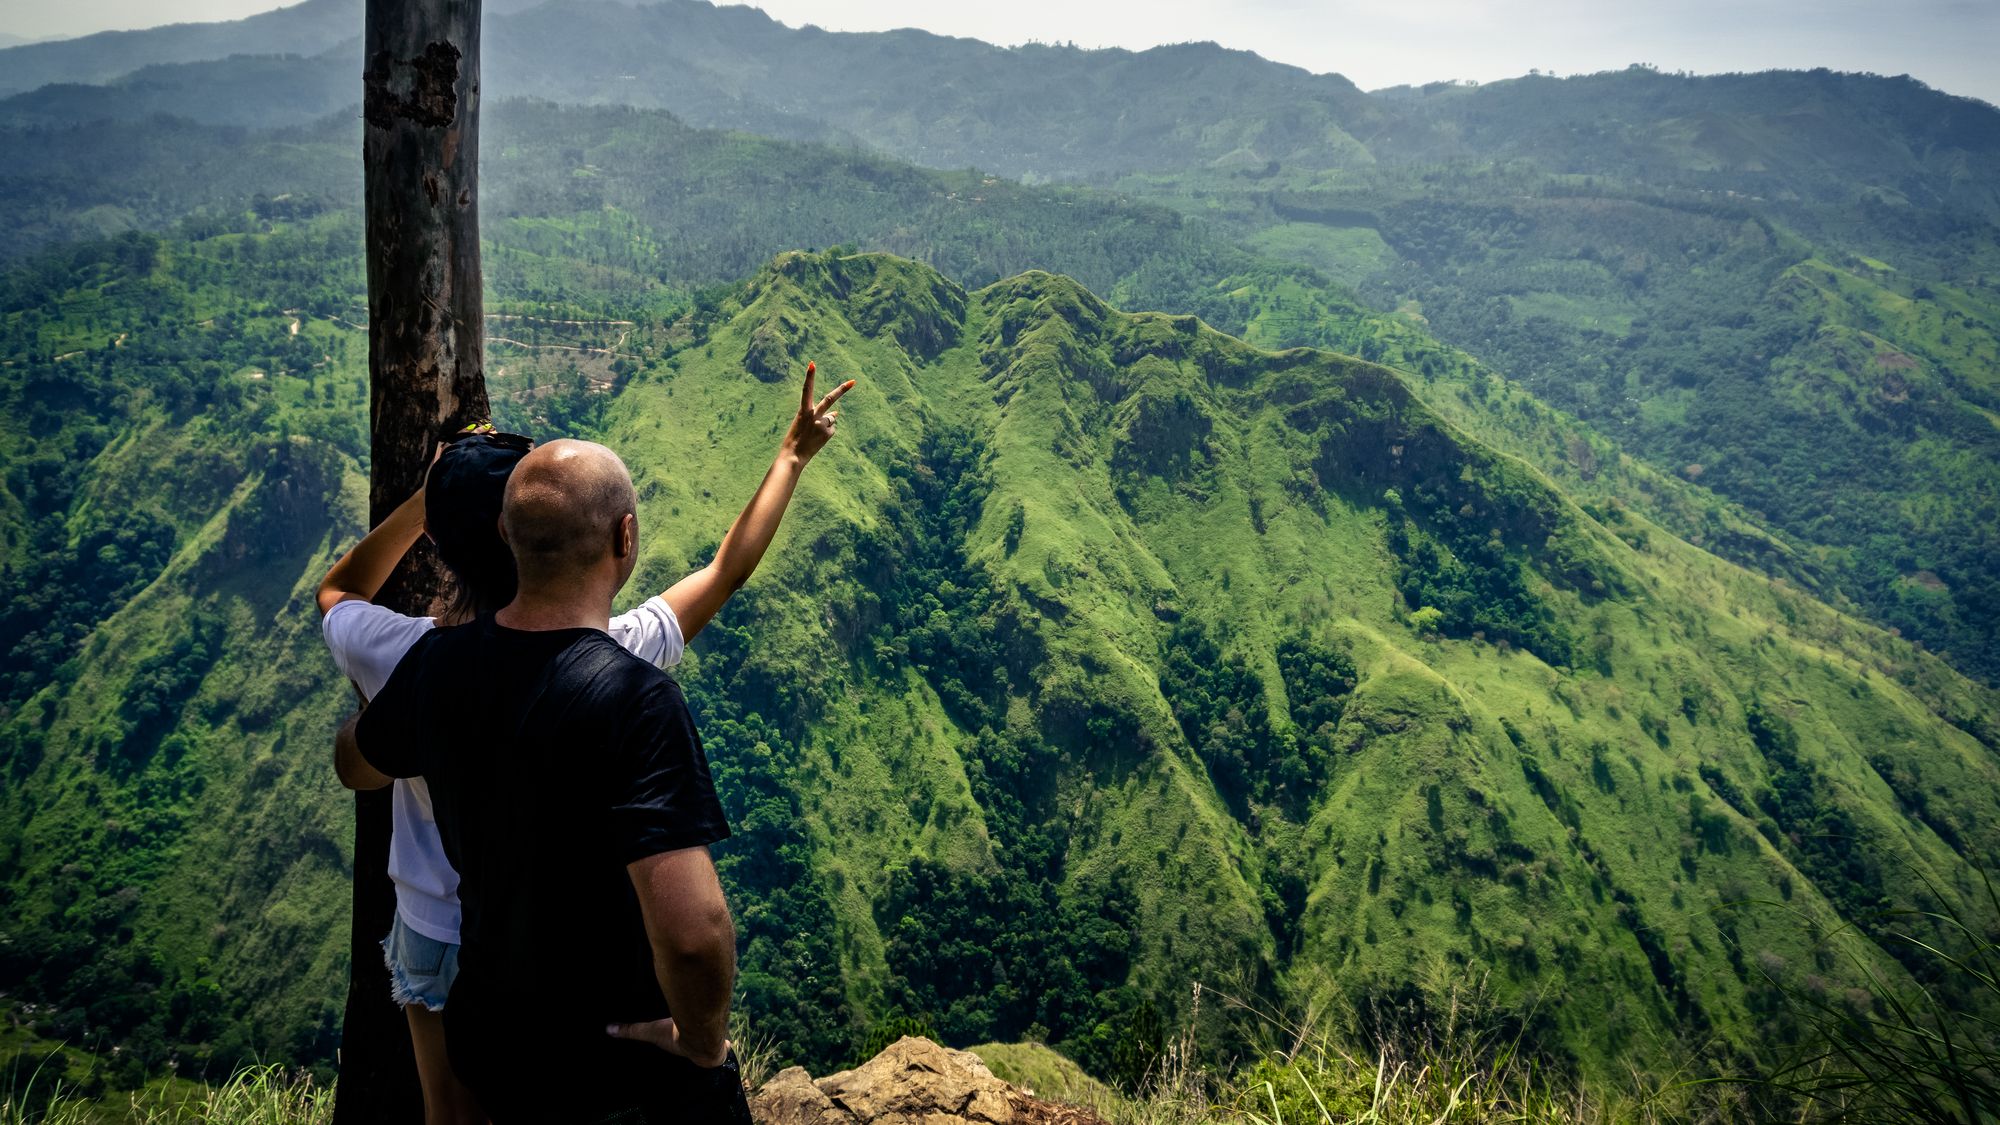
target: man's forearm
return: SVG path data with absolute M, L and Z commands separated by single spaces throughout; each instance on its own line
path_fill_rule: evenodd
M 669 1006 L 672 1018 L 606 1027 L 613 1037 L 644 1040 L 707 1067 L 723 1063 L 727 1044 L 727 1019 L 735 972 L 735 935 L 730 913 L 707 847 L 693 846 L 650 855 L 628 865 L 651 947 L 657 983 Z
M 344 786 L 353 790 L 375 790 L 389 785 L 393 779 L 372 767 L 361 754 L 356 736 L 356 728 L 359 717 L 359 713 L 349 717 L 335 733 L 335 760 L 336 774 Z
M 655 951 L 656 977 L 669 1006 L 682 1046 L 700 1062 L 722 1054 L 727 1038 L 727 1024 L 735 972 L 735 939 L 732 922 L 724 915 L 709 942 L 679 951 Z

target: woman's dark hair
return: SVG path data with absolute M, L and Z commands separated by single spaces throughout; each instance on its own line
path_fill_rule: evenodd
M 455 580 L 445 612 L 447 620 L 463 620 L 497 610 L 513 600 L 518 585 L 514 560 L 498 529 L 507 481 L 515 466 L 531 447 L 529 440 L 508 434 L 472 433 L 459 436 L 448 445 L 432 467 L 425 488 L 426 527 L 443 562 Z
M 450 581 L 441 594 L 443 602 L 439 619 L 448 622 L 464 621 L 495 612 L 514 600 L 517 584 L 512 557 L 496 532 L 494 541 L 500 544 L 502 559 L 488 559 L 477 562 L 455 561 L 440 550 L 439 555 Z

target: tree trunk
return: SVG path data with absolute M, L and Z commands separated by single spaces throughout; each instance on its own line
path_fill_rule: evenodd
M 421 485 L 437 439 L 489 414 L 483 375 L 483 307 L 477 207 L 480 0 L 367 0 L 363 113 L 371 390 L 370 521 L 377 523 Z M 386 874 L 391 808 L 388 789 L 356 795 L 352 953 L 335 1112 L 337 1123 L 422 1122 L 423 1109 L 404 1015 L 392 1002 L 379 943 L 393 921 L 393 891 Z M 421 542 L 382 589 L 377 601 L 405 613 L 428 613 L 441 587 L 441 574 L 427 542 Z

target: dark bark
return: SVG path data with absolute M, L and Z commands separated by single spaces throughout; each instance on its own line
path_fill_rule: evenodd
M 420 487 L 437 439 L 489 414 L 483 375 L 483 308 L 477 213 L 480 0 L 367 0 L 364 46 L 364 140 L 371 389 L 371 525 Z M 423 1110 L 404 1015 L 391 1001 L 379 944 L 393 921 L 393 890 L 385 874 L 391 821 L 388 789 L 356 797 L 352 961 L 342 1039 L 335 1119 L 340 1124 L 422 1122 Z M 428 613 L 442 586 L 435 556 L 421 543 L 385 586 L 377 601 L 404 612 Z

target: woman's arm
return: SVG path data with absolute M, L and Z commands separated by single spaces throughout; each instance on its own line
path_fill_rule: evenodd
M 684 639 L 690 640 L 706 625 L 756 568 L 777 530 L 804 467 L 834 434 L 838 413 L 832 406 L 854 386 L 854 380 L 846 381 L 814 402 L 815 364 L 808 363 L 799 409 L 774 461 L 754 495 L 726 533 L 713 560 L 707 566 L 676 583 L 662 595 L 678 618 Z
M 361 755 L 355 732 L 360 716 L 359 712 L 348 718 L 336 732 L 336 775 L 346 788 L 357 791 L 380 789 L 392 783 L 392 778 L 376 769 Z
M 425 526 L 424 489 L 420 489 L 400 505 L 330 568 L 318 591 L 317 600 L 322 616 L 340 602 L 350 600 L 372 601 L 404 555 L 415 545 Z

